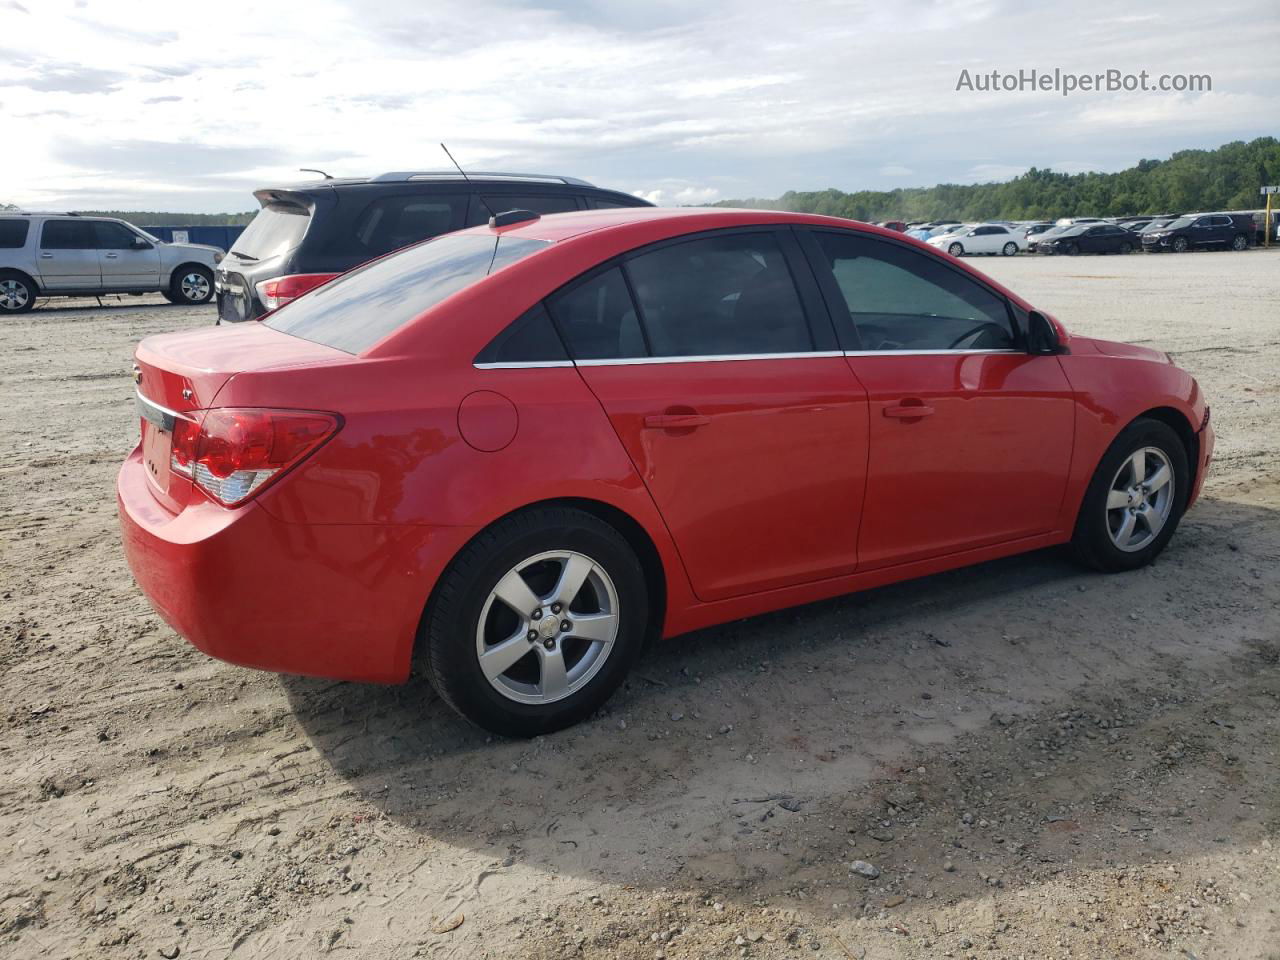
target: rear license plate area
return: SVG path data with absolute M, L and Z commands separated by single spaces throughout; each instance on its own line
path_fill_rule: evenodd
M 143 463 L 150 481 L 162 492 L 168 493 L 170 473 L 171 433 L 144 419 L 142 423 L 142 445 Z

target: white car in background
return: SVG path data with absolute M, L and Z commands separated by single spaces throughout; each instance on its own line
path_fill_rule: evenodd
M 956 256 L 979 254 L 1013 256 L 1023 249 L 1025 241 L 1021 233 L 1014 228 L 999 224 L 982 224 L 975 226 L 961 226 L 955 230 L 932 237 L 925 242 Z

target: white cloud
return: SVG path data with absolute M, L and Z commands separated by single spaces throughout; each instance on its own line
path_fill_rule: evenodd
M 654 0 L 643 5 L 547 0 L 535 7 L 519 0 L 379 0 L 277 0 L 241 17 L 211 19 L 208 4 L 181 0 L 98 0 L 86 10 L 67 0 L 0 4 L 0 111 L 21 124 L 22 148 L 0 150 L 0 196 L 30 206 L 165 206 L 207 211 L 252 208 L 251 188 L 297 177 L 296 167 L 317 165 L 341 176 L 448 164 L 436 144 L 446 140 L 464 166 L 565 172 L 669 203 L 700 203 L 727 197 L 774 196 L 787 189 L 855 189 L 1001 178 L 1062 159 L 1114 169 L 1177 149 L 1266 134 L 1280 110 L 1280 66 L 1274 0 L 1225 0 L 1210 7 L 1182 0 L 1120 16 L 1105 0 L 1049 7 L 1008 0 L 910 0 L 891 5 L 865 0 L 802 3 Z M 1087 72 L 1113 68 L 1212 73 L 1213 92 L 1201 95 L 1002 93 L 956 93 L 958 71 L 1025 68 Z M 58 38 L 55 44 L 4 47 L 31 36 Z

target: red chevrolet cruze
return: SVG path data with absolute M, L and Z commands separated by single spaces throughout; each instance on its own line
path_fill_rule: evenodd
M 1214 447 L 1207 404 L 1195 380 L 1156 350 L 1078 337 L 980 273 L 898 233 L 837 219 L 769 212 L 628 209 L 545 216 L 512 212 L 362 266 L 252 325 L 155 336 L 135 354 L 142 439 L 119 473 L 117 497 L 131 570 L 163 618 L 201 650 L 239 665 L 362 681 L 403 682 L 416 654 L 443 698 L 480 726 L 509 735 L 536 735 L 580 720 L 601 705 L 635 662 L 644 640 L 1068 541 L 1085 562 L 1111 572 L 1146 565 L 1166 544 L 1200 488 Z

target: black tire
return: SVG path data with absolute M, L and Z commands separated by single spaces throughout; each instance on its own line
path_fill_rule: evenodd
M 1080 254 L 1080 249 L 1078 245 L 1074 243 L 1070 243 L 1065 249 L 1065 254 L 1073 256 Z
M 29 277 L 17 271 L 3 269 L 0 273 L 0 316 L 21 314 L 33 309 L 38 293 L 37 287 Z
M 1243 234 L 1238 234 L 1233 239 L 1231 245 L 1231 249 L 1238 252 L 1248 249 L 1249 244 L 1248 237 Z
M 1174 253 L 1182 253 L 1187 251 L 1189 245 L 1187 239 L 1184 237 L 1177 237 L 1172 241 L 1171 248 Z
M 952 242 L 948 247 L 948 253 L 953 256 L 958 257 L 964 255 L 964 249 L 962 244 L 958 242 Z
M 1127 242 L 1122 242 L 1119 247 L 1118 253 L 1122 255 L 1127 255 L 1131 253 L 1133 249 L 1132 245 Z
M 199 305 L 209 302 L 213 295 L 213 274 L 208 268 L 195 264 L 184 264 L 173 272 L 168 290 L 164 295 L 171 303 L 188 306 Z M 204 282 L 201 284 L 192 279 L 198 277 Z
M 1190 475 L 1187 452 L 1180 437 L 1169 425 L 1157 420 L 1140 418 L 1125 428 L 1107 450 L 1095 472 L 1082 503 L 1072 541 L 1073 551 L 1082 563 L 1105 572 L 1133 570 L 1148 564 L 1164 549 L 1175 531 L 1185 507 L 1190 490 Z M 1169 514 L 1155 537 L 1139 550 L 1123 551 L 1113 539 L 1107 502 L 1114 480 L 1132 455 L 1143 448 L 1156 448 L 1164 454 L 1172 468 L 1174 489 Z
M 441 697 L 461 715 L 486 730 L 510 737 L 532 737 L 568 727 L 590 716 L 611 696 L 634 664 L 643 647 L 649 620 L 649 592 L 642 566 L 626 540 L 613 527 L 591 514 L 570 507 L 535 508 L 499 521 L 472 540 L 451 563 L 436 587 L 419 631 L 418 648 L 428 678 Z M 589 558 L 607 574 L 617 598 L 617 633 L 602 663 L 581 687 L 549 703 L 522 703 L 499 690 L 481 670 L 478 642 L 482 616 L 498 583 L 521 564 L 540 555 L 557 551 L 573 552 Z M 545 640 L 530 641 L 529 654 L 507 671 L 542 670 L 543 654 L 534 648 Z M 568 664 L 573 637 L 563 635 L 559 653 Z M 493 605 L 486 622 L 500 610 L 503 617 L 511 608 Z M 576 663 L 582 664 L 588 654 L 584 651 Z

